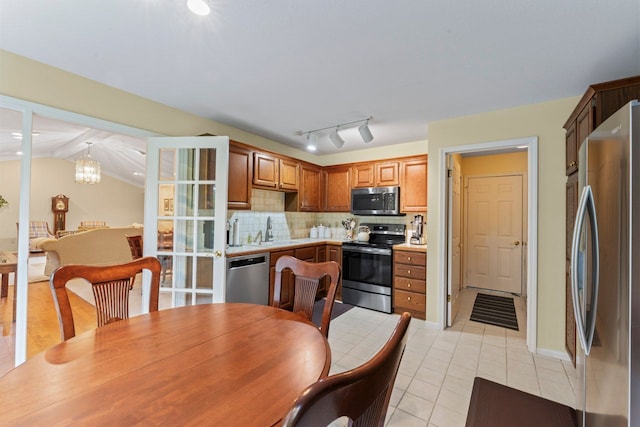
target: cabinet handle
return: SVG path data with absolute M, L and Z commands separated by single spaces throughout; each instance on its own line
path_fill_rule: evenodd
M 408 296 L 407 299 L 407 301 L 411 301 L 411 296 Z
M 411 288 L 411 283 L 408 283 L 407 286 L 409 288 Z
M 410 263 L 411 260 L 411 257 L 409 256 L 408 255 L 407 259 Z

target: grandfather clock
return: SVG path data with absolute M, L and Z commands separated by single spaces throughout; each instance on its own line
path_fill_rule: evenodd
M 69 198 L 63 195 L 59 194 L 59 195 L 52 197 L 52 210 L 54 214 L 54 228 L 53 233 L 57 235 L 57 231 L 61 230 L 65 230 L 66 214 L 68 210 L 68 204 Z

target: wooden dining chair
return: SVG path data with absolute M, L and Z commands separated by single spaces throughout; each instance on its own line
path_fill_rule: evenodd
M 320 282 L 327 275 L 330 279 L 323 311 L 321 323 L 318 329 L 327 337 L 338 284 L 341 276 L 341 266 L 334 261 L 315 263 L 304 261 L 291 256 L 282 256 L 276 261 L 275 270 L 274 290 L 272 306 L 280 307 L 283 271 L 289 268 L 295 276 L 294 285 L 294 293 L 293 312 L 301 315 L 311 321 L 313 317 L 313 310 L 316 296 Z
M 383 426 L 395 380 L 407 341 L 407 331 L 411 316 L 406 311 L 401 316 L 390 338 L 380 351 L 368 361 L 354 369 L 323 378 L 306 388 L 293 404 L 283 421 L 283 427 L 304 426 L 326 426 L 338 418 L 346 417 L 353 422 L 352 426 Z
M 90 283 L 94 294 L 97 317 L 97 326 L 100 327 L 129 317 L 129 300 L 130 284 L 133 277 L 144 270 L 152 272 L 149 306 L 149 312 L 158 311 L 159 289 L 161 265 L 158 259 L 153 257 L 143 257 L 128 263 L 104 266 L 70 265 L 63 266 L 55 270 L 50 279 L 50 285 L 59 322 L 61 335 L 61 339 L 65 341 L 75 336 L 75 329 L 72 311 L 66 287 L 67 283 L 73 279 L 84 279 Z
M 130 250 L 133 260 L 143 257 L 143 239 L 142 235 L 125 235 L 126 238 L 129 245 Z M 133 289 L 135 282 L 135 276 L 133 276 L 130 285 L 130 289 Z

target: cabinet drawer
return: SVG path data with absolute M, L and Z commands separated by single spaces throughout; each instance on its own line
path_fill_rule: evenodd
M 295 256 L 296 258 L 310 262 L 316 262 L 316 246 L 312 246 L 308 247 L 298 248 L 295 251 Z
M 421 312 L 425 313 L 426 309 L 426 295 L 412 292 L 408 292 L 400 290 L 394 290 L 394 307 L 398 307 Z
M 294 256 L 294 251 L 292 250 L 284 250 L 282 251 L 275 251 L 270 253 L 270 267 L 275 267 L 275 265 L 278 259 L 282 256 L 286 255 L 290 256 Z
M 409 291 L 413 292 L 426 293 L 426 281 L 424 280 L 413 279 L 409 278 L 401 277 L 396 276 L 394 280 L 394 288 L 396 289 Z
M 414 265 L 426 266 L 426 253 L 409 251 L 394 251 L 394 263 L 401 263 L 405 264 Z
M 394 276 L 404 277 L 413 279 L 426 280 L 426 268 L 421 266 L 401 264 L 394 264 Z

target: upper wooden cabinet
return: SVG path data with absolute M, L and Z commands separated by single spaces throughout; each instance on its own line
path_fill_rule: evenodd
M 375 186 L 375 163 L 359 163 L 352 166 L 353 176 L 353 188 L 370 187 Z
M 400 186 L 401 212 L 427 212 L 427 187 L 428 155 L 411 158 L 403 159 L 400 166 Z
M 640 75 L 628 78 L 596 84 L 589 86 L 583 96 L 565 124 L 566 136 L 566 174 L 569 175 L 576 172 L 579 168 L 577 155 L 580 145 L 593 130 L 614 113 L 631 100 L 640 99 Z
M 311 164 L 302 163 L 300 170 L 300 189 L 298 194 L 300 211 L 312 211 L 316 212 L 321 210 L 322 206 L 322 168 Z
M 279 180 L 278 170 L 279 168 L 279 158 L 266 153 L 254 152 L 253 159 L 253 184 L 257 186 L 265 187 L 273 189 L 278 189 Z
M 297 191 L 299 188 L 299 176 L 300 166 L 299 162 L 289 159 L 279 159 L 279 188 L 285 190 L 290 190 Z
M 375 187 L 396 186 L 400 185 L 399 172 L 399 161 L 389 161 L 387 162 L 379 162 L 375 163 Z
M 360 163 L 353 165 L 353 188 L 374 187 L 395 186 L 399 186 L 399 162 L 395 161 L 384 161 L 380 162 L 374 162 Z
M 251 209 L 252 162 L 252 150 L 233 141 L 230 141 L 229 150 L 228 173 L 229 177 L 234 177 L 228 181 L 228 209 Z
M 253 185 L 257 187 L 262 187 L 266 189 L 290 191 L 297 191 L 299 187 L 299 163 L 293 159 L 285 158 L 262 152 L 254 152 L 253 157 Z
M 347 165 L 340 165 L 336 166 L 324 167 L 324 187 L 325 189 L 323 210 L 329 212 L 350 212 L 351 208 L 351 166 Z

